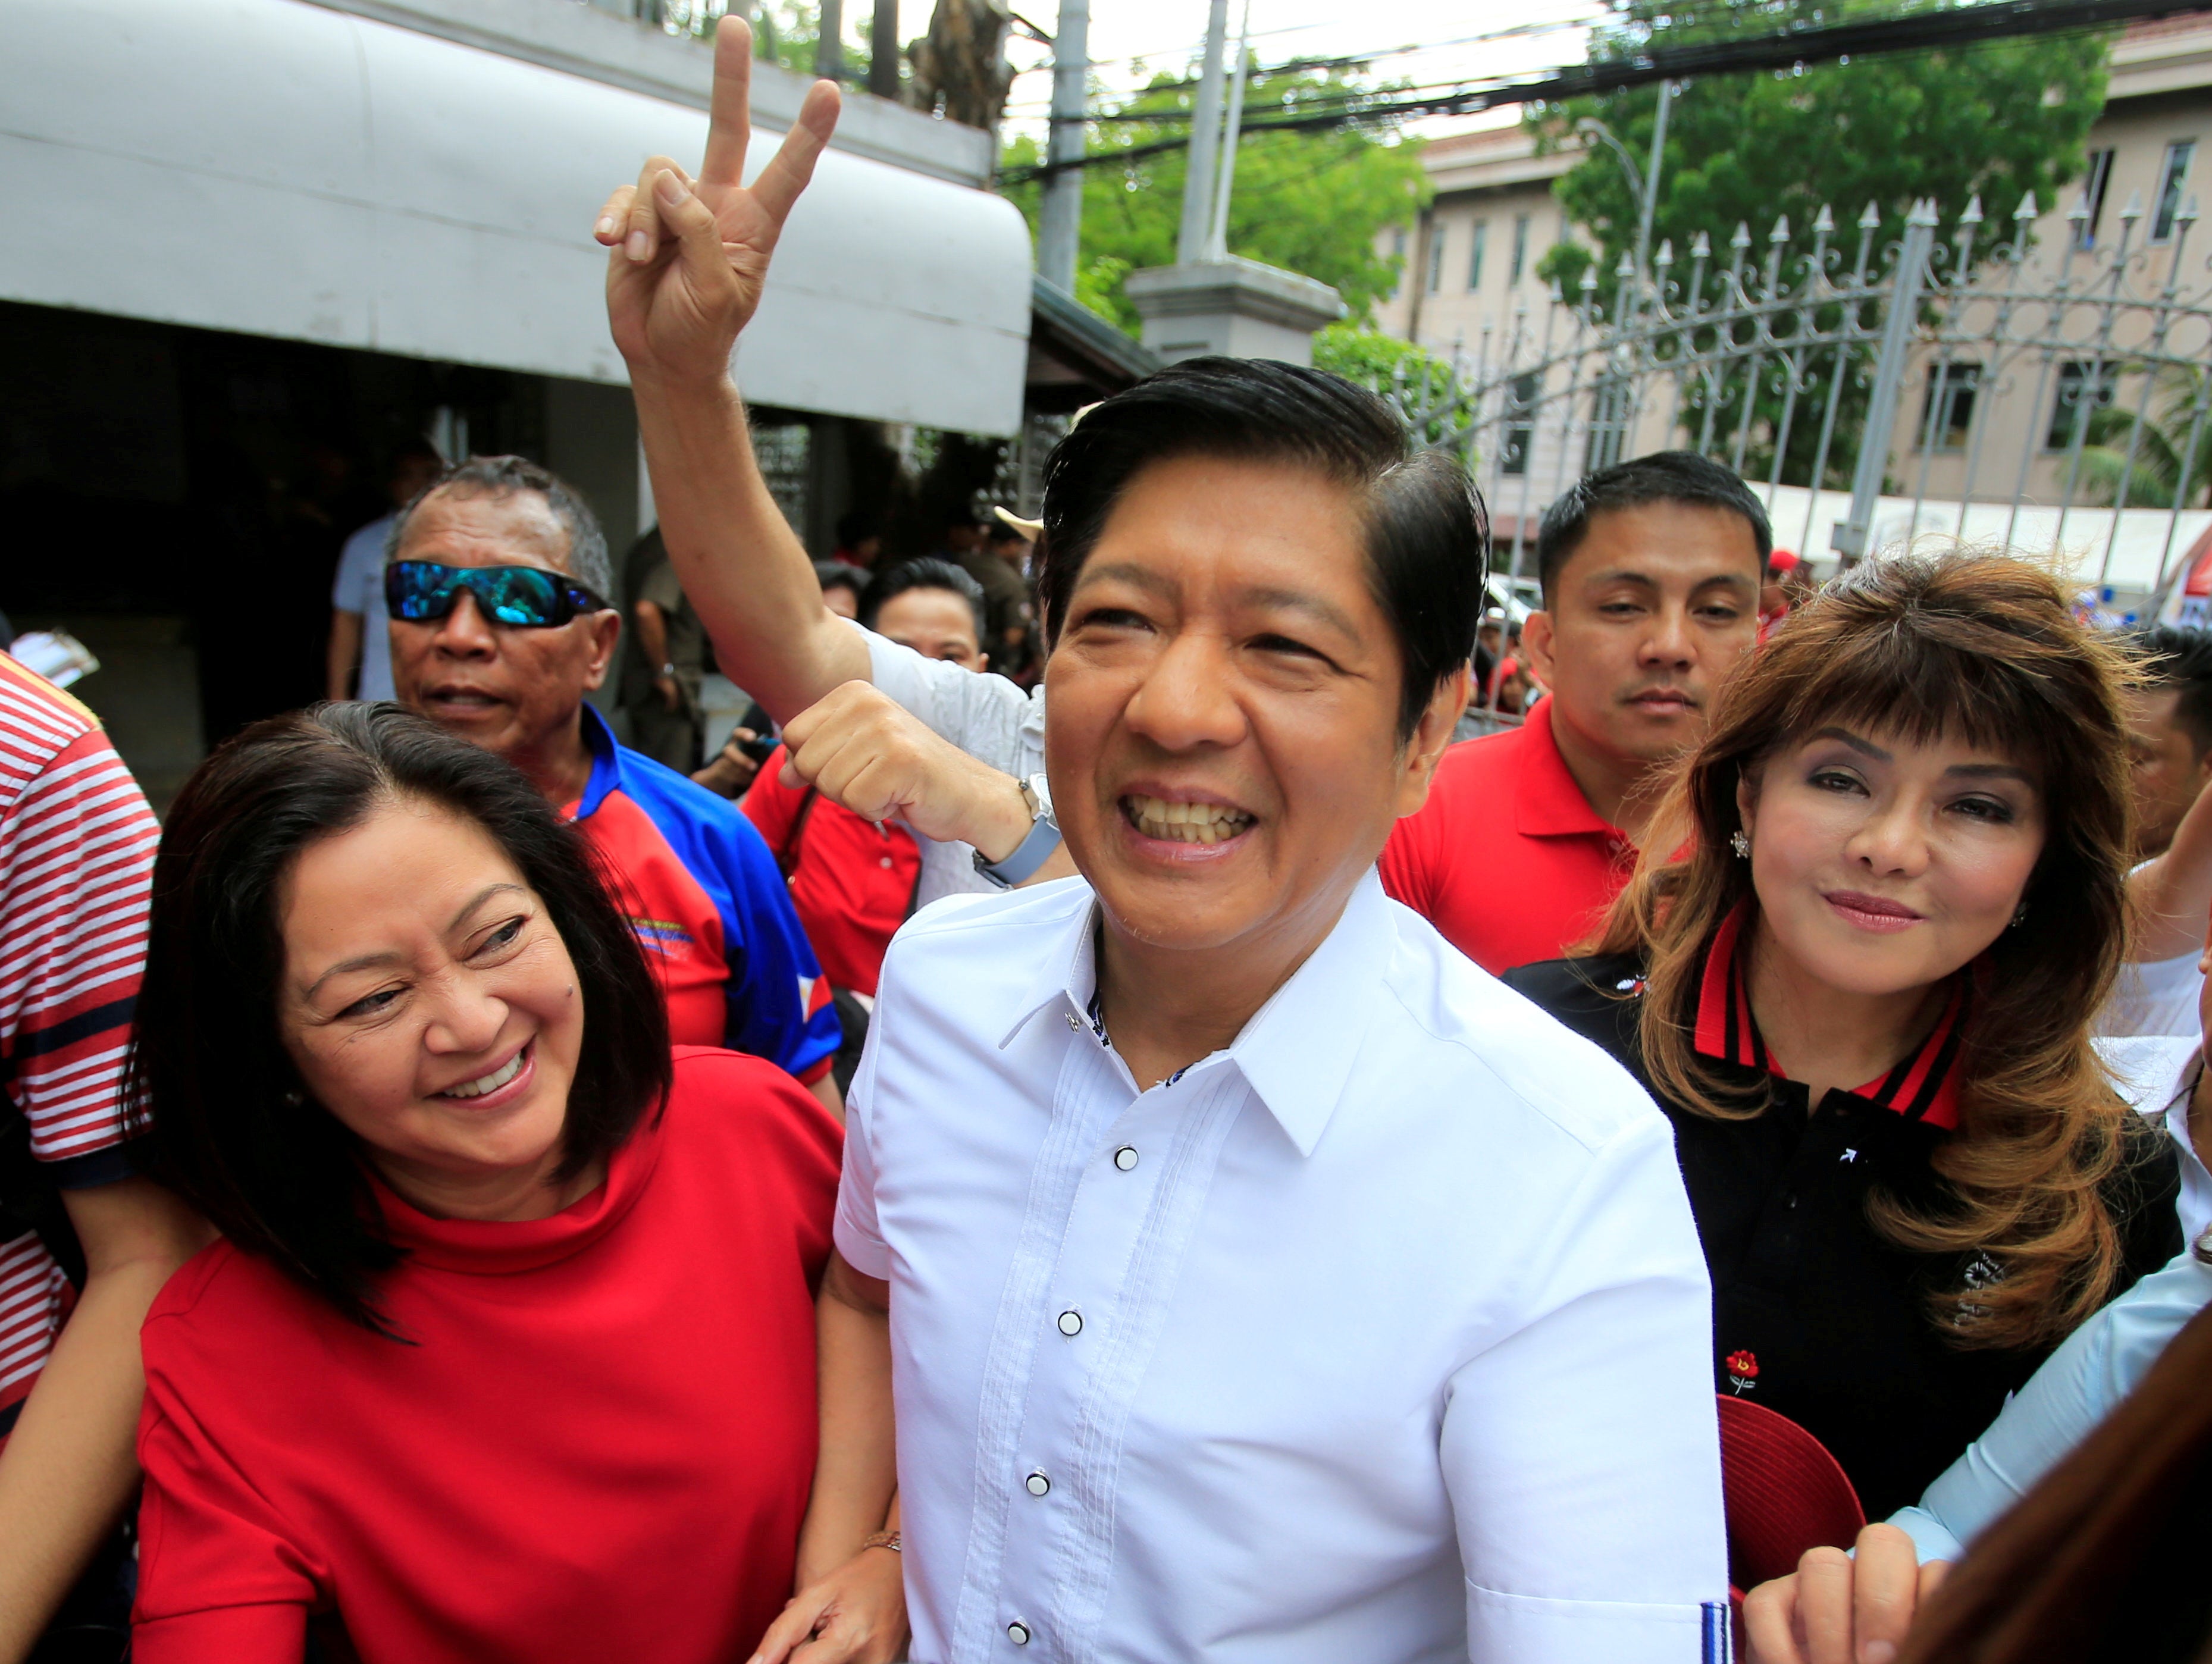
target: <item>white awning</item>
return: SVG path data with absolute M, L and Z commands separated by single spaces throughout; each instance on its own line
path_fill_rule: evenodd
M 656 151 L 696 164 L 708 125 L 701 111 L 298 0 L 0 0 L 0 192 L 16 223 L 0 246 L 0 299 L 618 384 L 627 378 L 608 335 L 602 298 L 605 258 L 589 233 L 603 197 Z M 761 311 L 739 348 L 740 383 L 752 402 L 994 435 L 1018 427 L 1030 311 L 1030 248 L 1022 216 L 1001 197 L 832 150 L 787 228 Z M 772 155 L 777 135 L 758 131 L 750 166 Z

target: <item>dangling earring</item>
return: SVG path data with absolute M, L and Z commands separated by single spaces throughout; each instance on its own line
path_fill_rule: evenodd
M 2020 905 L 2013 917 L 2008 928 L 2017 929 L 2023 922 L 2028 914 L 2028 905 L 2024 900 Z
M 1742 859 L 1748 859 L 1750 855 L 1750 841 L 1746 832 L 1740 829 L 1731 835 L 1730 845 L 1736 857 Z

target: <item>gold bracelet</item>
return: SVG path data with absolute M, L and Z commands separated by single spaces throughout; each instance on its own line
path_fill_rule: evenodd
M 895 1530 L 874 1533 L 865 1539 L 860 1546 L 860 1552 L 882 1547 L 896 1553 L 902 1552 L 901 1533 Z

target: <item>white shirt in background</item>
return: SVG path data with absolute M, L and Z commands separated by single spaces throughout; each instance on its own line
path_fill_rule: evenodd
M 362 654 L 356 697 L 365 701 L 389 701 L 395 697 L 391 660 L 389 620 L 384 588 L 386 541 L 396 515 L 388 513 L 351 533 L 344 544 L 332 588 L 332 609 L 359 614 L 362 618 Z
M 864 629 L 871 660 L 871 682 L 884 694 L 954 746 L 988 765 L 1019 780 L 1044 769 L 1044 697 L 1042 685 L 1029 692 L 997 673 L 975 673 L 955 663 L 930 659 Z M 917 837 L 923 859 L 916 900 L 922 905 L 952 894 L 997 894 L 997 889 L 975 871 L 972 846 Z
M 2100 1036 L 2148 1035 L 2198 1037 L 2201 1028 L 2199 1011 L 2204 979 L 2197 969 L 2203 950 L 2192 948 L 2187 954 L 2161 961 L 2123 964 L 2106 1006 L 2099 1013 L 2093 1029 Z M 2131 877 L 2149 862 L 2142 862 L 2131 871 Z
M 2191 1100 L 2203 1067 L 2203 1047 L 2195 1036 L 2099 1037 L 2094 1045 L 2120 1095 L 2152 1124 L 2163 1127 L 2178 1147 L 2181 1185 L 2176 1204 L 2185 1243 L 2194 1243 L 2212 1228 L 2212 1178 L 2197 1152 L 2191 1132 Z
M 1665 1119 L 1615 1062 L 1480 972 L 1367 875 L 1329 936 L 1230 1047 L 1145 1091 L 1093 1023 L 1095 900 L 1079 879 L 938 904 L 911 920 L 892 944 L 849 1114 L 836 1242 L 858 1271 L 890 1280 L 898 1454 L 915 1660 L 1099 1664 L 1634 1663 L 1700 1659 L 1711 1601 L 1724 1625 L 1727 1574 L 1705 1268 Z

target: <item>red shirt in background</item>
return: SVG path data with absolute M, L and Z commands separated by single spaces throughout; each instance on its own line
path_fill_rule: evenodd
M 1444 753 L 1423 810 L 1397 823 L 1380 862 L 1387 893 L 1428 919 L 1448 940 L 1494 975 L 1522 964 L 1558 957 L 1591 932 L 1632 869 L 1635 853 L 1627 835 L 1593 811 L 1567 768 L 1553 735 L 1549 700 L 1537 705 L 1522 726 L 1455 745 Z
M 740 805 L 787 875 L 793 904 L 830 985 L 873 998 L 889 941 L 911 910 L 921 865 L 921 851 L 913 835 L 902 826 L 870 822 L 816 793 L 809 808 L 805 786 L 783 786 L 779 779 L 787 754 L 781 746 L 766 760 Z
M 770 1063 L 718 1050 L 678 1047 L 670 1103 L 611 1157 L 606 1183 L 554 1217 L 520 1224 L 431 1219 L 377 1186 L 388 1230 L 408 1255 L 379 1282 L 378 1303 L 408 1345 L 360 1329 L 264 1261 L 218 1242 L 186 1264 L 158 1296 L 142 1333 L 148 1388 L 138 1442 L 146 1476 L 134 1656 L 143 1664 L 299 1664 L 309 1612 L 332 1615 L 363 1664 L 725 1664 L 747 1656 L 788 1596 L 817 1441 L 812 1284 L 827 1261 L 841 1134 L 820 1104 Z

